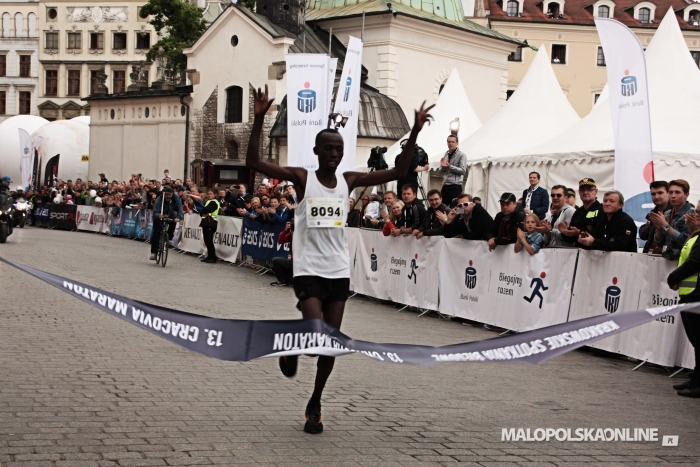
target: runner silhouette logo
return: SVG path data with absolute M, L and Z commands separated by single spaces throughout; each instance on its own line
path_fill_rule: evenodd
M 546 272 L 542 271 L 539 277 L 534 277 L 531 282 L 530 288 L 532 289 L 532 293 L 530 297 L 524 296 L 523 298 L 531 304 L 535 297 L 539 297 L 539 309 L 542 309 L 543 299 L 542 291 L 548 290 L 548 287 L 545 286 L 543 281 L 546 277 Z

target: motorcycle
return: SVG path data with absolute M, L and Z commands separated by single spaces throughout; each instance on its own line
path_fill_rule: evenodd
M 5 243 L 8 236 L 12 233 L 13 223 L 13 215 L 14 211 L 13 206 L 13 200 L 7 193 L 0 193 L 0 244 Z
M 13 219 L 13 226 L 15 227 L 24 228 L 28 215 L 32 208 L 32 206 L 26 199 L 22 198 L 18 198 L 15 202 L 13 206 L 14 210 Z

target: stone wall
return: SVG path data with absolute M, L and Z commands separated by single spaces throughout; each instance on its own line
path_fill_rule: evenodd
M 248 123 L 218 123 L 217 118 L 218 86 L 212 93 L 202 109 L 193 109 L 191 117 L 190 130 L 190 149 L 189 153 L 190 161 L 198 158 L 213 159 L 229 159 L 228 148 L 233 140 L 238 146 L 238 157 L 230 157 L 234 159 L 245 159 L 250 134 L 254 118 L 254 88 L 249 85 L 249 94 Z M 262 134 L 260 152 L 260 158 L 268 159 L 269 133 L 274 123 L 278 108 L 274 104 L 265 117 Z M 273 146 L 273 161 L 278 162 L 277 152 Z M 260 174 L 256 174 L 256 183 L 265 178 Z

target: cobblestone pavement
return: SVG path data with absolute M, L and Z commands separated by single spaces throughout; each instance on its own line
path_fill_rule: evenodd
M 313 384 L 314 359 L 303 357 L 295 380 L 282 377 L 273 358 L 246 363 L 222 362 L 191 353 L 96 309 L 5 264 L 0 264 L 0 466 L 5 467 L 34 466 L 246 465 L 363 466 L 409 466 L 465 464 L 471 466 L 552 465 L 615 466 L 700 465 L 700 401 L 675 396 L 670 380 L 662 369 L 646 366 L 632 373 L 633 362 L 577 351 L 538 366 L 502 364 L 446 364 L 428 368 L 380 364 L 358 355 L 339 357 L 324 398 L 324 434 L 313 436 L 303 433 L 303 411 Z M 148 246 L 139 242 L 90 234 L 28 228 L 16 231 L 0 249 L 0 256 L 144 301 L 217 317 L 255 319 L 297 318 L 292 289 L 270 287 L 271 276 L 258 277 L 253 271 L 224 264 L 204 265 L 191 256 L 171 255 L 164 269 L 147 260 Z M 438 345 L 494 337 L 490 331 L 416 314 L 357 297 L 349 300 L 343 332 L 367 340 Z M 659 435 L 680 435 L 679 447 L 662 447 L 660 443 L 608 442 L 501 442 L 501 428 L 518 428 L 659 428 Z

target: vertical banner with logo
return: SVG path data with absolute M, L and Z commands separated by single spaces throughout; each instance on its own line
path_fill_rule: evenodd
M 121 231 L 120 235 L 123 237 L 134 238 L 136 234 L 136 226 L 138 214 L 138 210 L 133 209 L 129 208 L 124 208 L 126 209 L 122 209 L 121 226 Z
M 323 54 L 288 54 L 286 58 L 287 99 L 288 149 L 288 165 L 313 170 L 318 168 L 317 156 L 313 152 L 316 134 L 327 127 L 328 120 L 328 112 L 332 91 L 329 87 L 329 76 L 330 60 L 328 56 Z
M 356 151 L 361 77 L 363 44 L 360 39 L 350 36 L 340 81 L 335 100 L 334 113 L 339 113 L 348 118 L 345 127 L 338 129 L 344 140 L 344 155 L 338 170 L 338 174 L 354 170 L 356 165 Z
M 609 86 L 609 99 L 615 143 L 615 161 L 614 188 L 622 192 L 626 199 L 624 210 L 639 222 L 645 222 L 645 217 L 652 206 L 648 185 L 654 178 L 651 125 L 646 65 L 644 51 L 635 34 L 627 27 L 616 20 L 596 17 L 595 22 L 604 52 Z
M 33 153 L 30 135 L 25 129 L 18 128 L 20 144 L 20 167 L 22 180 L 20 184 L 26 192 L 33 183 L 32 177 L 33 175 Z

